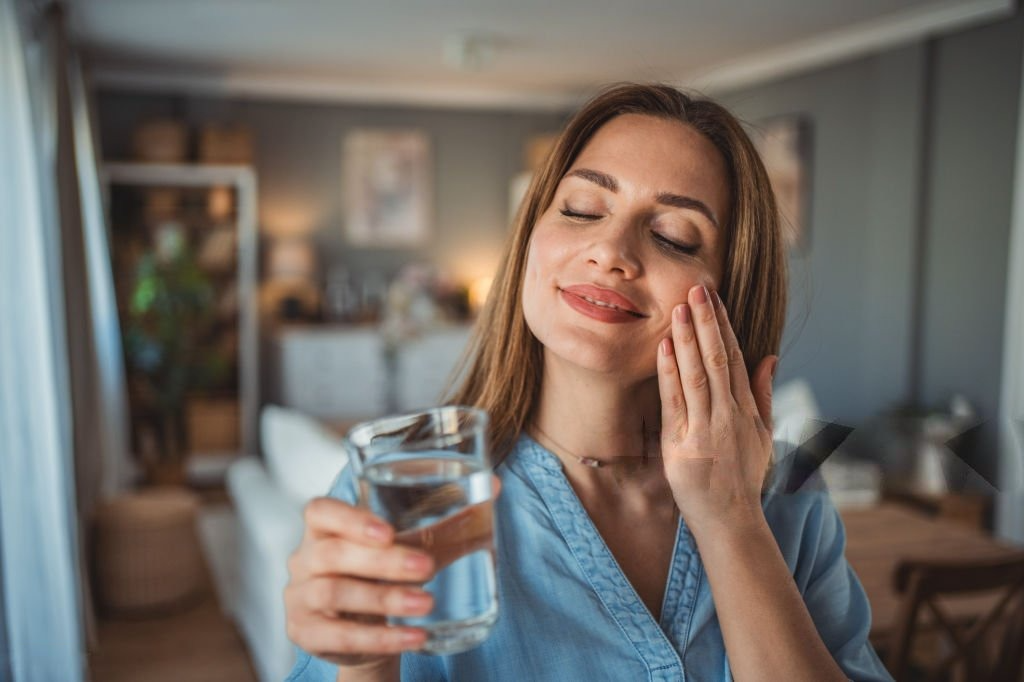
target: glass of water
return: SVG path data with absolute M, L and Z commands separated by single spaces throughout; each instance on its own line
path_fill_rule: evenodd
M 346 440 L 360 484 L 360 503 L 395 527 L 396 542 L 432 554 L 437 574 L 423 587 L 434 595 L 435 604 L 431 614 L 418 617 L 390 617 L 388 623 L 423 628 L 429 633 L 423 652 L 440 655 L 457 653 L 477 646 L 488 636 L 498 614 L 494 560 L 492 484 L 486 441 L 487 415 L 483 410 L 460 406 L 447 406 L 409 414 L 360 423 L 349 431 Z

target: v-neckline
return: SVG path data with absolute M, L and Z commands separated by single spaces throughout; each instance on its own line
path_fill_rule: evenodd
M 642 655 L 652 670 L 674 668 L 682 674 L 681 655 L 685 648 L 702 568 L 692 536 L 681 516 L 677 522 L 673 550 L 661 603 L 660 618 L 656 620 L 624 572 L 566 477 L 561 460 L 527 435 L 527 444 L 518 450 L 530 477 L 548 508 L 555 525 L 570 549 L 586 579 L 611 616 Z

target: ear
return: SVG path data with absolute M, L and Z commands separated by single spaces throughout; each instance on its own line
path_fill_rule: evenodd
M 750 379 L 751 390 L 762 421 L 769 431 L 773 431 L 772 412 L 772 397 L 773 381 L 778 362 L 778 355 L 769 355 L 762 359 L 755 368 Z

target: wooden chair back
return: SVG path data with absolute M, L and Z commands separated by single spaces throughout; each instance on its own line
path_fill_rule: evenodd
M 894 575 L 896 592 L 904 596 L 890 643 L 887 666 L 897 682 L 913 679 L 930 680 L 952 679 L 950 673 L 961 672 L 972 682 L 1017 682 L 1022 679 L 1022 664 L 1024 660 L 1024 551 L 998 559 L 962 561 L 907 561 L 899 564 Z M 922 617 L 925 612 L 931 616 L 929 626 L 952 644 L 951 651 L 933 666 L 912 679 L 912 648 L 916 638 L 924 632 Z M 938 601 L 943 598 L 986 594 L 994 594 L 995 603 L 986 613 L 967 622 L 954 618 Z

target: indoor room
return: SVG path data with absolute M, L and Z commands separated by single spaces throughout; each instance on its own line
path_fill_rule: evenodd
M 0 0 L 0 681 L 579 679 L 1024 680 L 1024 18 L 1014 0 L 591 2 L 422 2 Z M 422 560 L 424 574 L 399 571 L 401 558 Z

